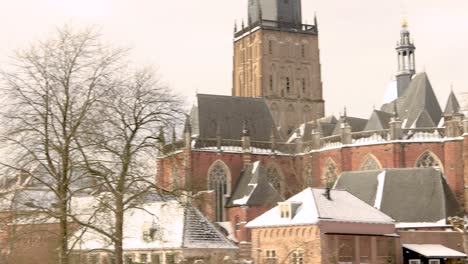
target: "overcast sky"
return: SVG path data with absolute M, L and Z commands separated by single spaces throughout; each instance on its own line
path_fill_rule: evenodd
M 56 27 L 68 22 L 76 26 L 98 25 L 106 39 L 118 46 L 131 47 L 133 59 L 138 63 L 146 65 L 155 65 L 163 78 L 174 90 L 187 96 L 190 104 L 195 93 L 230 94 L 232 74 L 232 39 L 234 20 L 240 21 L 247 16 L 246 0 L 76 0 L 1 0 L 3 4 L 0 10 L 0 63 L 4 63 L 13 50 L 48 35 Z M 314 11 L 318 14 L 319 22 L 323 88 L 327 114 L 338 114 L 346 104 L 350 115 L 369 117 L 373 106 L 380 107 L 386 85 L 391 79 L 396 70 L 395 44 L 398 39 L 402 16 L 406 14 L 411 32 L 417 48 L 416 55 L 417 70 L 427 72 L 441 104 L 444 108 L 452 82 L 456 92 L 468 91 L 468 0 L 303 0 L 303 20 L 313 22 Z

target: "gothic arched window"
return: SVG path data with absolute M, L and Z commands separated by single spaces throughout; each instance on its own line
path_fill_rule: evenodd
M 422 168 L 435 167 L 442 167 L 441 164 L 440 160 L 431 152 L 429 151 L 424 152 L 419 158 L 416 163 L 416 167 Z
M 216 221 L 223 221 L 224 215 L 224 198 L 229 192 L 229 171 L 226 165 L 221 161 L 216 161 L 211 167 L 208 174 L 209 189 L 215 191 L 216 203 Z
M 327 188 L 328 187 L 332 188 L 334 184 L 337 179 L 337 168 L 336 163 L 332 160 L 330 159 L 326 164 L 323 180 Z
M 368 155 L 367 159 L 363 162 L 360 168 L 361 171 L 375 170 L 379 170 L 382 168 L 380 164 L 377 159 L 373 156 L 372 155 Z
M 276 165 L 271 165 L 267 170 L 267 178 L 268 180 L 277 191 L 281 194 L 281 175 Z

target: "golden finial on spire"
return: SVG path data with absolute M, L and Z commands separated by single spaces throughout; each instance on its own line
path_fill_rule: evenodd
M 409 27 L 408 26 L 408 22 L 406 18 L 407 17 L 403 17 L 402 23 L 402 27 L 405 28 Z

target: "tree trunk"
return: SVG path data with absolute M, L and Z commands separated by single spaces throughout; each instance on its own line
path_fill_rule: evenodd
M 123 258 L 123 233 L 124 211 L 122 198 L 119 194 L 116 198 L 115 224 L 115 250 L 114 254 L 115 260 L 115 264 L 122 264 L 124 263 Z
M 67 264 L 69 263 L 68 258 L 68 233 L 67 208 L 67 200 L 65 199 L 61 199 L 60 203 L 60 226 L 59 233 L 60 239 L 59 262 L 61 264 Z

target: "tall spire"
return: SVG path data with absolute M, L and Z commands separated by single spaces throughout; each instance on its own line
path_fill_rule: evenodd
M 456 97 L 452 87 L 445 109 L 444 114 L 447 115 L 452 115 L 457 113 L 460 112 L 460 105 L 458 101 L 457 97 Z
M 398 61 L 398 70 L 396 75 L 397 81 L 398 93 L 398 97 L 402 96 L 404 92 L 410 84 L 412 76 L 415 74 L 415 47 L 410 37 L 410 32 L 408 29 L 408 22 L 405 16 L 402 21 L 400 33 L 400 40 L 397 44 L 396 48 Z

